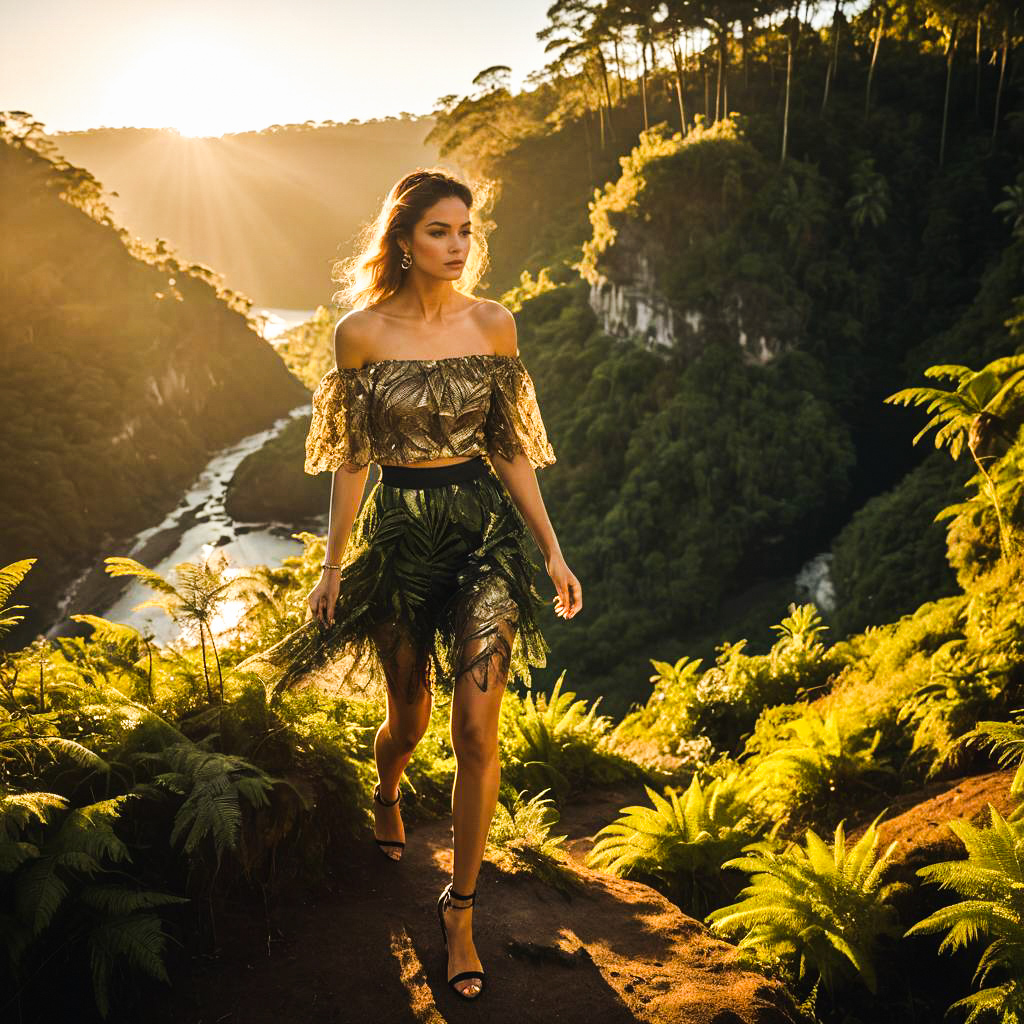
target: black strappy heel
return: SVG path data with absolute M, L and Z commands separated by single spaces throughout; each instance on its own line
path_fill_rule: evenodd
M 467 970 L 459 973 L 447 980 L 452 990 L 464 1000 L 473 1001 L 479 998 L 484 992 L 485 972 L 474 970 Z M 444 911 L 449 904 L 453 909 L 468 909 L 475 904 L 476 890 L 466 896 L 453 891 L 452 883 L 448 883 L 439 898 L 437 905 L 438 915 L 442 932 L 446 954 L 448 949 L 447 929 L 444 920 Z M 480 987 L 476 995 L 467 995 L 455 986 L 458 982 L 472 979 L 479 979 Z M 462 900 L 470 900 L 469 906 L 458 907 L 450 902 L 452 898 Z
M 374 839 L 378 846 L 381 850 L 382 854 L 392 861 L 399 861 L 401 857 L 392 857 L 386 852 L 385 847 L 396 847 L 400 849 L 404 849 L 405 843 L 401 841 L 379 839 L 374 834 Z M 399 802 L 401 798 L 401 792 L 399 788 L 398 794 L 394 800 L 388 801 L 382 798 L 380 791 L 380 783 L 378 782 L 374 788 L 373 794 L 374 800 L 383 806 L 391 807 Z

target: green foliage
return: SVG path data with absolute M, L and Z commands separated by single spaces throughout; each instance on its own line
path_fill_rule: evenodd
M 597 713 L 600 697 L 589 706 L 572 691 L 561 691 L 565 671 L 559 675 L 550 695 L 528 693 L 520 700 L 504 698 L 499 736 L 506 771 L 515 784 L 533 793 L 550 790 L 555 801 L 560 805 L 574 793 L 593 783 L 612 781 L 635 774 L 635 767 L 609 746 L 610 719 Z
M 894 780 L 895 773 L 885 758 L 877 754 L 882 732 L 877 729 L 872 732 L 856 714 L 846 710 L 831 708 L 823 715 L 815 706 L 807 705 L 802 715 L 782 725 L 779 731 L 784 742 L 752 763 L 750 767 L 754 778 L 764 783 L 764 797 L 767 807 L 776 809 L 790 820 L 821 816 L 832 821 L 855 798 Z
M 598 831 L 595 844 L 587 856 L 587 863 L 625 877 L 642 879 L 666 890 L 690 913 L 701 914 L 723 894 L 727 882 L 720 873 L 723 862 L 735 855 L 764 828 L 750 804 L 757 787 L 735 770 L 703 787 L 696 774 L 682 795 L 670 786 L 663 797 L 649 786 L 645 787 L 652 806 L 637 805 L 623 808 L 620 818 Z
M 890 899 L 903 886 L 901 882 L 882 885 L 882 879 L 898 840 L 894 840 L 881 855 L 877 856 L 879 814 L 853 846 L 847 849 L 843 821 L 836 826 L 833 842 L 830 847 L 811 829 L 807 829 L 804 848 L 793 842 L 779 851 L 771 839 L 750 844 L 745 855 L 726 862 L 724 866 L 747 871 L 751 877 L 740 902 L 714 910 L 705 919 L 716 932 L 726 935 L 741 933 L 739 947 L 761 958 L 779 957 L 788 964 L 798 981 L 816 974 L 828 989 L 835 991 L 856 977 L 873 993 L 879 988 L 876 966 L 882 939 L 901 935 Z
M 913 439 L 915 445 L 931 428 L 936 427 L 935 448 L 947 446 L 953 459 L 958 459 L 965 443 L 978 468 L 983 488 L 996 515 L 1000 550 L 1004 557 L 1012 553 L 1016 544 L 1013 526 L 1004 521 L 1005 495 L 1001 496 L 986 462 L 997 462 L 1011 444 L 1024 416 L 1024 354 L 996 359 L 977 372 L 963 365 L 935 365 L 924 370 L 926 377 L 955 380 L 958 386 L 952 391 L 920 387 L 903 389 L 885 398 L 887 402 L 908 405 L 926 404 L 932 417 Z M 938 514 L 959 513 L 963 506 L 957 505 Z
M 110 1013 L 113 979 L 125 965 L 158 980 L 169 982 L 163 958 L 167 938 L 155 908 L 188 901 L 172 894 L 139 889 L 122 881 L 123 872 L 112 867 L 132 860 L 127 847 L 113 830 L 130 796 L 120 796 L 81 807 L 69 807 L 66 800 L 52 793 L 5 793 L 0 798 L 0 932 L 9 968 L 16 979 L 45 964 L 47 942 L 54 943 L 58 934 L 63 945 L 73 951 L 80 948 L 89 959 L 95 1004 L 104 1018 Z
M 1005 671 L 992 661 L 991 652 L 974 650 L 964 637 L 945 642 L 933 655 L 930 661 L 928 681 L 916 689 L 897 715 L 897 722 L 910 724 L 914 729 L 911 755 L 924 750 L 931 755 L 925 778 L 932 778 L 953 762 L 965 733 L 980 715 L 998 705 L 1005 681 Z
M 967 482 L 968 496 L 945 507 L 936 516 L 936 520 L 950 519 L 947 531 L 947 546 L 949 562 L 955 571 L 961 586 L 967 587 L 981 574 L 995 566 L 1001 556 L 999 522 L 995 509 L 998 505 L 1008 536 L 1013 537 L 1024 528 L 1024 487 L 1021 482 L 1024 477 L 1024 433 L 1018 433 L 1017 438 L 1002 457 L 990 464 L 986 475 L 979 470 Z
M 714 666 L 700 673 L 700 661 L 682 657 L 674 664 L 651 660 L 658 673 L 650 678 L 655 688 L 645 705 L 629 713 L 615 729 L 615 742 L 621 745 L 639 737 L 656 744 L 661 752 L 678 756 L 698 737 L 707 737 L 712 749 L 737 752 L 743 736 L 753 728 L 761 712 L 823 685 L 839 665 L 832 651 L 818 639 L 827 628 L 813 604 L 789 605 L 789 615 L 771 628 L 779 635 L 766 655 L 745 654 L 746 640 L 720 645 Z
M 907 929 L 906 936 L 946 932 L 938 952 L 951 952 L 971 946 L 983 938 L 992 939 L 981 954 L 973 981 L 983 986 L 993 974 L 1004 980 L 956 1001 L 948 1009 L 967 1011 L 966 1024 L 972 1024 L 993 1018 L 1011 1024 L 1024 1017 L 1024 926 L 1020 895 L 1024 887 L 1024 821 L 1006 821 L 990 803 L 990 827 L 980 829 L 963 820 L 949 821 L 948 826 L 967 848 L 967 860 L 944 861 L 919 868 L 917 875 L 961 896 L 962 901 L 942 908 Z
M 535 298 L 560 286 L 551 280 L 548 267 L 542 267 L 534 280 L 528 269 L 521 272 L 519 284 L 502 295 L 500 300 L 503 305 L 513 312 L 518 312 L 522 307 L 525 301 Z
M 201 565 L 185 562 L 174 567 L 179 583 L 172 584 L 155 571 L 130 558 L 119 556 L 105 558 L 107 571 L 112 577 L 134 576 L 143 584 L 157 592 L 157 596 L 136 606 L 135 611 L 153 607 L 167 613 L 182 630 L 184 636 L 189 639 L 198 634 L 201 648 L 208 701 L 214 700 L 210 670 L 206 653 L 206 642 L 210 644 L 216 665 L 220 701 L 224 701 L 224 683 L 220 660 L 211 623 L 225 602 L 233 598 L 248 597 L 263 584 L 254 574 L 229 572 L 227 558 L 220 550 Z
M 931 452 L 894 487 L 869 499 L 841 529 L 831 545 L 832 558 L 830 575 L 835 588 L 836 606 L 829 619 L 839 637 L 910 614 L 925 602 L 958 592 L 957 579 L 947 559 L 947 530 L 936 519 L 936 511 L 963 497 L 964 486 L 970 476 L 969 469 L 936 452 Z
M 959 743 L 965 746 L 973 743 L 982 746 L 989 746 L 1002 768 L 1016 767 L 1016 771 L 1010 786 L 1010 793 L 1016 795 L 1024 795 L 1024 722 L 1019 722 L 987 721 L 977 721 L 975 727 L 959 736 Z
M 237 849 L 241 836 L 243 802 L 254 808 L 268 805 L 267 794 L 279 780 L 271 777 L 261 769 L 243 758 L 214 751 L 201 744 L 179 743 L 166 746 L 157 754 L 137 754 L 138 761 L 166 765 L 170 770 L 155 775 L 155 785 L 184 798 L 176 813 L 169 841 L 173 844 L 181 842 L 186 853 L 195 856 L 202 843 L 209 839 L 219 865 L 223 852 Z M 148 787 L 143 792 L 152 792 Z
M 529 796 L 524 792 L 513 793 L 503 802 L 499 800 L 487 837 L 490 852 L 500 866 L 507 870 L 526 870 L 563 888 L 568 884 L 569 875 L 563 868 L 565 854 L 561 847 L 567 836 L 551 834 L 560 816 L 554 803 L 543 791 Z

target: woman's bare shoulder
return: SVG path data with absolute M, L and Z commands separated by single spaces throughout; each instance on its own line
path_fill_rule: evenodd
M 337 368 L 360 368 L 366 360 L 367 353 L 372 349 L 377 323 L 374 313 L 366 309 L 351 310 L 339 319 L 334 329 L 334 343 Z
M 477 299 L 477 305 L 471 311 L 476 317 L 478 323 L 490 341 L 497 355 L 516 356 L 518 352 L 516 325 L 514 315 L 499 301 L 488 299 Z

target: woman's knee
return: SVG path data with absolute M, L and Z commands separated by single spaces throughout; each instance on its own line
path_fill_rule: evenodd
M 484 768 L 497 758 L 498 750 L 497 727 L 489 727 L 486 723 L 472 720 L 452 725 L 452 744 L 456 759 L 459 764 Z
M 393 744 L 403 753 L 409 753 L 413 751 L 429 727 L 431 707 L 429 697 L 412 706 L 392 707 L 389 711 L 387 722 L 388 731 Z

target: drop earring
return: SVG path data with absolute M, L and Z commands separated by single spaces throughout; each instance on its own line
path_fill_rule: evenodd
M 408 251 L 404 251 L 400 266 L 403 270 L 407 270 L 412 264 L 412 259 L 411 255 Z

